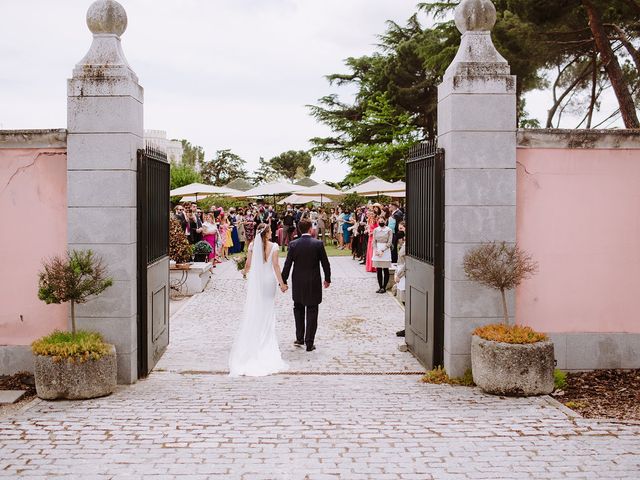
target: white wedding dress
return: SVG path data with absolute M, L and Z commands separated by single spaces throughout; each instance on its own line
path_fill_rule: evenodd
M 288 364 L 283 361 L 277 340 L 275 326 L 276 321 L 275 310 L 275 298 L 277 287 L 277 282 L 272 261 L 272 256 L 278 249 L 278 244 L 273 244 L 265 263 L 263 256 L 263 248 L 261 236 L 257 233 L 251 253 L 251 264 L 248 276 L 247 292 L 245 304 L 239 327 L 229 357 L 229 376 L 264 376 L 288 370 Z

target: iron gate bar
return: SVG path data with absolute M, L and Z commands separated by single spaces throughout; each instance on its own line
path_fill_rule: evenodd
M 411 149 L 406 164 L 407 204 L 407 226 L 406 255 L 434 267 L 434 275 L 435 295 L 433 301 L 434 314 L 433 335 L 433 366 L 443 365 L 444 333 L 444 173 L 444 149 L 438 148 L 436 139 L 418 144 Z
M 137 154 L 137 248 L 138 272 L 138 316 L 137 320 L 138 332 L 138 366 L 139 378 L 148 375 L 150 367 L 148 360 L 148 345 L 147 340 L 149 333 L 147 318 L 149 314 L 147 306 L 148 291 L 147 286 L 147 267 L 152 264 L 168 256 L 170 201 L 169 193 L 170 173 L 170 166 L 165 153 L 159 149 L 147 144 L 144 149 L 138 149 Z

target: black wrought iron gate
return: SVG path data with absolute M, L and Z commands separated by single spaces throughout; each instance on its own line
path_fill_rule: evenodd
M 138 150 L 137 159 L 138 175 L 137 192 L 138 298 L 138 367 L 139 377 L 147 376 L 165 351 L 169 341 L 169 259 L 168 255 L 170 202 L 169 197 L 170 175 L 170 167 L 165 153 L 148 145 L 145 149 Z
M 443 363 L 444 326 L 444 150 L 437 148 L 437 141 L 420 144 L 413 148 L 406 163 L 407 204 L 406 283 L 405 316 L 405 339 L 409 348 L 420 361 L 429 369 Z

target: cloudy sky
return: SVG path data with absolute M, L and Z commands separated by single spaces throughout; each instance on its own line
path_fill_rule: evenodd
M 127 10 L 129 26 L 122 38 L 124 52 L 145 90 L 145 128 L 166 130 L 171 138 L 185 138 L 204 147 L 208 158 L 218 149 L 230 148 L 248 161 L 250 168 L 256 167 L 260 155 L 269 158 L 289 149 L 307 149 L 309 138 L 328 132 L 310 116 L 305 106 L 331 91 L 323 75 L 343 71 L 343 58 L 370 53 L 388 18 L 403 22 L 415 11 L 416 0 L 120 0 Z M 91 0 L 0 0 L 0 129 L 65 127 L 66 123 L 66 81 L 75 65 L 89 49 L 91 37 L 85 23 L 85 14 Z M 339 180 L 346 174 L 346 167 L 338 162 L 330 164 L 317 161 L 317 179 L 322 180 Z
M 332 92 L 323 75 L 343 71 L 342 59 L 371 53 L 375 49 L 376 35 L 383 32 L 388 18 L 403 23 L 415 10 L 417 0 L 120 0 L 127 10 L 129 25 L 122 39 L 124 51 L 145 90 L 145 128 L 166 130 L 171 138 L 184 138 L 204 147 L 209 159 L 217 149 L 230 148 L 247 160 L 250 169 L 256 168 L 260 155 L 269 158 L 289 149 L 308 149 L 308 138 L 328 133 L 326 128 L 316 123 L 305 106 Z M 91 35 L 85 24 L 85 14 L 91 0 L 0 0 L 0 129 L 41 128 L 58 128 L 66 126 L 66 78 L 91 45 Z M 348 171 L 343 164 L 316 161 L 317 180 L 340 180 Z M 533 95 L 529 110 L 541 119 L 549 105 L 542 95 Z

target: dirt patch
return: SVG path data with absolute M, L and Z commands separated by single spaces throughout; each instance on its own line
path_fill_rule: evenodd
M 360 336 L 365 334 L 364 330 L 361 328 L 362 324 L 366 321 L 364 318 L 356 317 L 348 317 L 341 320 L 337 325 L 337 329 L 343 333 L 349 335 L 356 335 Z
M 9 376 L 4 375 L 0 376 L 0 390 L 25 390 L 26 392 L 20 400 L 13 404 L 6 404 L 0 405 L 0 415 L 16 410 L 34 398 L 36 394 L 35 383 L 33 375 L 27 372 L 22 372 Z
M 606 418 L 624 420 L 640 421 L 640 369 L 632 370 L 599 370 L 590 372 L 568 373 L 566 380 L 566 386 L 561 394 L 553 396 L 568 407 L 576 411 L 586 418 Z

